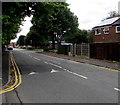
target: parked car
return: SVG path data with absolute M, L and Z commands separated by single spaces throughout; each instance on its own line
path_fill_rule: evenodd
M 10 50 L 13 50 L 13 46 L 10 46 L 6 49 Z

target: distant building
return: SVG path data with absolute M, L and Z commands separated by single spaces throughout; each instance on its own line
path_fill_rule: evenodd
M 93 42 L 96 43 L 107 43 L 116 42 L 120 42 L 120 17 L 115 17 L 113 18 L 112 18 L 104 20 L 99 24 L 93 28 L 94 32 L 93 37 Z
M 93 32 L 93 43 L 90 44 L 90 57 L 93 58 L 101 59 L 106 60 L 119 61 L 120 63 L 120 17 L 113 17 L 115 18 L 111 18 L 104 20 L 99 24 L 94 27 L 93 30 L 94 34 Z

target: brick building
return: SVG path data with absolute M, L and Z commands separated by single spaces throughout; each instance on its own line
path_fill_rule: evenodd
M 99 24 L 93 28 L 93 43 L 91 43 L 90 48 L 90 57 L 93 58 L 108 60 L 116 61 L 120 61 L 120 17 L 113 17 L 115 18 L 111 18 L 104 20 Z
M 93 42 L 96 43 L 107 43 L 116 42 L 120 42 L 120 17 L 114 17 L 116 18 L 112 18 L 104 20 L 99 24 L 93 28 L 94 32 L 93 37 Z

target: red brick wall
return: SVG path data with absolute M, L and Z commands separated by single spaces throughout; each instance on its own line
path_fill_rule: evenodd
M 113 26 L 109 27 L 109 34 L 104 34 L 104 30 L 103 32 L 104 27 L 101 27 L 101 34 L 99 35 L 95 35 L 95 32 L 93 35 L 93 42 L 97 42 L 95 43 L 99 42 L 97 43 L 101 42 L 105 42 L 103 43 L 108 42 L 120 42 L 120 33 L 116 33 L 116 26 Z

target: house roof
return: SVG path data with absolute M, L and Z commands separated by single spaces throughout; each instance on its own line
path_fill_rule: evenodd
M 93 28 L 103 26 L 110 25 L 117 21 L 119 18 L 120 20 L 120 17 L 116 17 L 112 18 L 101 21 L 101 23 L 100 23 Z

